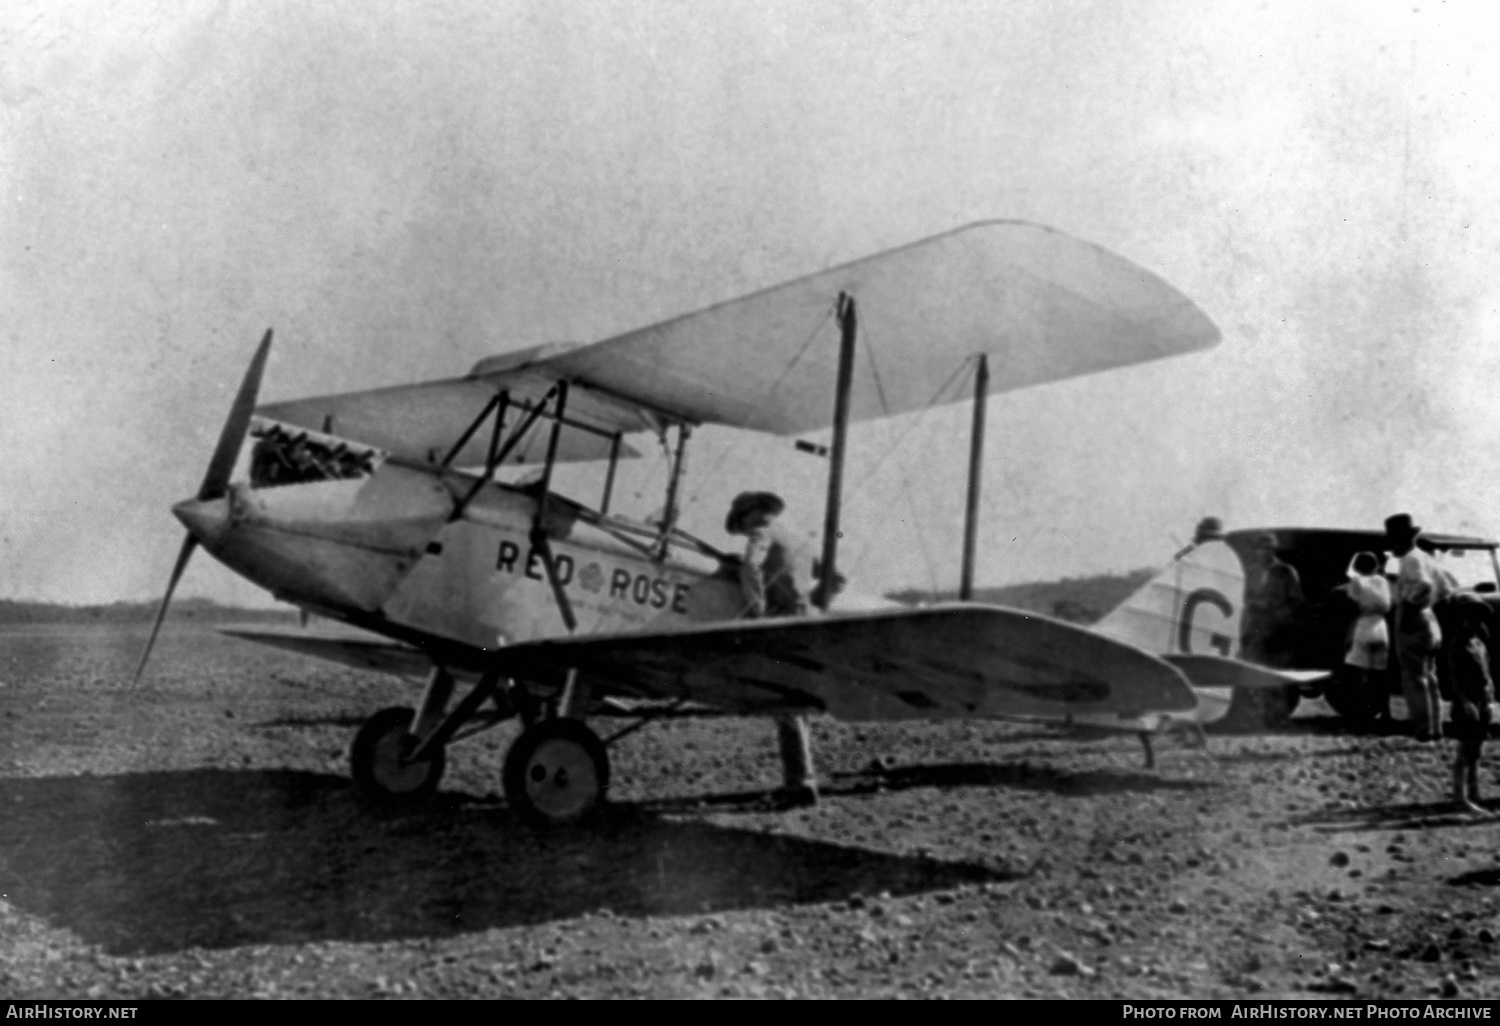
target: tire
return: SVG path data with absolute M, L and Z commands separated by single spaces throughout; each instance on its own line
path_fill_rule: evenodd
M 1253 732 L 1266 729 L 1275 730 L 1286 725 L 1301 696 L 1294 685 L 1282 688 L 1234 688 L 1228 712 L 1219 723 L 1220 729 L 1232 732 Z
M 1377 687 L 1373 682 L 1367 685 L 1357 673 L 1348 673 L 1341 667 L 1323 687 L 1323 697 L 1329 706 L 1353 727 L 1368 728 L 1378 716 L 1382 701 L 1387 700 L 1384 694 L 1375 694 Z
M 419 804 L 434 795 L 445 768 L 445 750 L 439 747 L 420 762 L 407 762 L 403 757 L 415 747 L 415 739 L 408 733 L 414 717 L 412 708 L 392 707 L 377 712 L 366 721 L 354 738 L 350 754 L 352 776 L 361 793 L 372 802 L 387 807 Z
M 519 735 L 507 753 L 503 774 L 504 793 L 511 808 L 527 824 L 543 828 L 577 826 L 595 817 L 602 807 L 609 782 L 609 761 L 603 743 L 582 721 L 571 719 L 549 719 L 530 726 Z

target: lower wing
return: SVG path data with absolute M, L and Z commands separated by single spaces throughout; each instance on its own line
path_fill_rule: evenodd
M 1198 702 L 1183 673 L 1167 662 L 1130 645 L 1057 620 L 999 607 L 957 604 L 919 609 L 905 608 L 829 616 L 729 622 L 674 631 L 567 637 L 523 643 L 492 652 L 465 651 L 459 665 L 443 654 L 383 639 L 235 630 L 233 636 L 353 666 L 410 677 L 425 676 L 436 660 L 470 676 L 491 660 L 500 660 L 504 673 L 552 693 L 576 669 L 602 694 L 688 700 L 731 712 L 765 715 L 789 711 L 822 711 L 850 721 L 959 718 L 1019 718 L 1129 726 L 1141 718 L 1192 711 Z
M 433 667 L 433 660 L 425 653 L 406 644 L 377 638 L 357 638 L 344 635 L 325 635 L 309 632 L 287 633 L 264 630 L 224 629 L 219 633 L 360 669 L 368 669 L 404 677 L 421 678 L 427 675 Z
M 1133 718 L 1146 714 L 1190 711 L 1197 701 L 1184 675 L 1168 663 L 1137 648 L 1060 621 L 1005 608 L 956 604 L 918 609 L 905 608 L 844 615 L 723 623 L 664 633 L 564 638 L 518 644 L 498 653 L 516 677 L 531 677 L 575 670 L 612 691 L 627 690 L 648 698 L 683 698 L 736 712 L 763 713 L 791 710 L 820 710 L 844 720 L 967 718 L 1039 718 L 1066 721 L 1078 716 Z

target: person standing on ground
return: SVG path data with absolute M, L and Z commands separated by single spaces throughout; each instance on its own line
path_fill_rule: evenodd
M 1247 575 L 1246 598 L 1242 628 L 1242 651 L 1247 659 L 1262 665 L 1279 668 L 1295 666 L 1302 630 L 1302 619 L 1307 606 L 1298 571 L 1278 557 L 1276 536 L 1268 532 L 1257 537 L 1254 544 L 1255 560 Z
M 1450 624 L 1454 630 L 1446 649 L 1450 684 L 1453 690 L 1451 709 L 1452 732 L 1458 743 L 1453 776 L 1453 801 L 1459 811 L 1483 815 L 1488 812 L 1480 803 L 1477 768 L 1491 719 L 1490 703 L 1495 696 L 1489 668 L 1488 644 L 1491 612 L 1484 600 L 1469 592 L 1457 592 L 1450 599 Z
M 768 492 L 744 492 L 734 498 L 725 521 L 725 532 L 745 535 L 748 541 L 738 577 L 743 597 L 742 615 L 748 618 L 807 615 L 809 609 L 798 557 L 801 546 L 776 523 L 786 504 L 779 496 Z M 783 786 L 779 795 L 782 804 L 792 806 L 813 805 L 819 800 L 806 717 L 788 713 L 775 718 L 783 772 Z
M 1357 617 L 1353 625 L 1344 663 L 1358 670 L 1362 696 L 1371 699 L 1371 707 L 1386 704 L 1383 692 L 1378 695 L 1381 675 L 1388 665 L 1390 641 L 1386 618 L 1392 606 L 1390 584 L 1381 573 L 1377 557 L 1371 552 L 1360 552 L 1355 556 L 1347 573 L 1348 583 L 1342 588 L 1357 608 Z
M 1394 647 L 1400 670 L 1402 691 L 1411 717 L 1412 733 L 1418 740 L 1432 741 L 1440 739 L 1441 718 L 1436 663 L 1443 639 L 1433 607 L 1445 594 L 1448 579 L 1436 566 L 1431 557 L 1416 544 L 1421 528 L 1414 524 L 1410 515 L 1402 513 L 1386 518 L 1385 525 L 1387 547 L 1399 560 L 1394 599 L 1395 618 Z

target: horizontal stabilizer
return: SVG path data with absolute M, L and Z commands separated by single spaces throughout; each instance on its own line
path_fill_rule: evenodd
M 1183 672 L 1194 687 L 1213 688 L 1227 688 L 1272 689 L 1313 682 L 1331 676 L 1327 671 L 1283 671 L 1255 665 L 1236 659 L 1205 655 L 1177 655 L 1169 654 L 1162 657 Z

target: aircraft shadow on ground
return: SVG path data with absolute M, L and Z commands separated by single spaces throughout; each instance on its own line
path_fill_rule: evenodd
M 707 824 L 671 822 L 641 807 L 616 806 L 596 829 L 540 833 L 517 823 L 502 805 L 445 793 L 420 812 L 378 813 L 362 804 L 345 778 L 304 772 L 197 770 L 185 772 L 3 780 L 0 789 L 7 827 L 0 836 L 0 889 L 15 906 L 116 955 L 331 940 L 366 942 L 449 935 L 565 919 L 604 909 L 626 916 L 659 916 L 826 901 L 885 891 L 897 895 L 1010 878 L 984 866 L 904 856 Z
M 1216 761 L 1224 763 L 1251 763 L 1294 762 L 1301 763 L 1313 760 L 1352 756 L 1361 754 L 1365 749 L 1358 747 L 1343 747 L 1321 751 L 1276 751 L 1264 752 L 1250 751 L 1213 753 L 1213 757 Z M 1241 738 L 1247 738 L 1251 735 L 1235 735 Z
M 1019 788 L 1066 796 L 1087 796 L 1168 790 L 1202 790 L 1216 786 L 1209 782 L 1168 778 L 1151 772 L 1100 770 L 1073 771 L 1023 761 L 1003 763 L 963 763 L 896 767 L 877 773 L 847 774 L 845 786 L 853 793 L 930 787 L 945 788 L 970 786 Z
M 1200 790 L 1217 786 L 1209 782 L 1167 779 L 1150 773 L 1106 771 L 1071 772 L 1025 762 L 999 764 L 981 763 L 938 764 L 831 774 L 820 790 L 826 797 L 851 796 L 921 788 L 1006 787 L 1033 790 L 1064 796 L 1090 796 L 1163 790 Z M 642 806 L 658 812 L 683 811 L 706 807 L 729 812 L 763 812 L 775 806 L 775 794 L 765 791 L 740 791 L 651 801 Z

